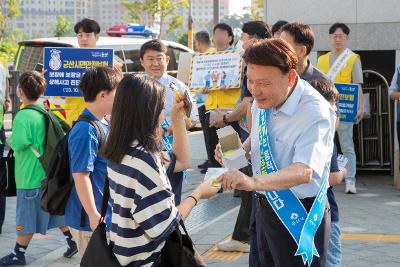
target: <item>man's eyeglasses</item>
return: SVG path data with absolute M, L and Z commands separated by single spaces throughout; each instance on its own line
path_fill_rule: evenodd
M 330 37 L 331 39 L 335 39 L 342 40 L 348 37 L 347 36 L 346 34 L 331 34 Z

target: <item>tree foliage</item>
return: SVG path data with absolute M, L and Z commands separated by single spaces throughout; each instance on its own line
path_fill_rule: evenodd
M 19 16 L 21 12 L 19 8 L 20 0 L 0 0 L 0 41 L 3 41 L 5 32 L 9 23 L 14 17 Z
M 22 32 L 13 29 L 9 29 L 9 25 L 13 18 L 22 14 L 19 8 L 20 0 L 0 0 L 0 61 L 5 67 L 8 62 L 12 62 L 14 58 L 18 48 L 18 42 L 22 37 Z
M 188 34 L 189 33 L 186 32 L 182 33 L 182 34 L 178 36 L 177 41 L 179 43 L 186 46 L 188 45 Z
M 248 11 L 251 16 L 253 20 L 263 20 L 263 15 L 262 11 L 264 7 L 264 1 L 262 0 L 257 0 L 255 3 L 255 5 L 244 7 L 243 10 Z
M 72 33 L 73 23 L 72 18 L 66 18 L 63 16 L 57 16 L 57 24 L 55 28 L 53 33 L 55 37 L 59 37 L 66 36 Z
M 23 33 L 24 32 L 20 29 L 8 29 L 5 33 L 4 38 L 2 42 L 0 42 L 0 61 L 5 67 L 8 63 L 13 61 L 18 49 L 18 42 L 21 40 L 25 39 L 29 39 L 30 37 Z
M 150 26 L 154 26 L 156 13 L 158 2 L 158 0 L 135 0 L 131 1 L 127 0 L 122 0 L 121 2 L 123 6 L 127 11 L 133 23 L 143 24 L 147 21 L 150 25 Z
M 183 24 L 183 19 L 180 15 L 176 14 L 176 11 L 179 6 L 188 6 L 188 1 L 186 0 L 122 0 L 121 2 L 124 7 L 128 12 L 130 17 L 134 23 L 145 24 L 149 24 L 149 26 L 153 26 L 160 25 L 160 38 L 164 33 L 165 29 L 164 28 L 165 24 L 168 23 L 168 30 L 173 30 L 179 27 Z

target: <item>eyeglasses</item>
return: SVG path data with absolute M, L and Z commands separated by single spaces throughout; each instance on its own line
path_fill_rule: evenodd
M 145 61 L 152 64 L 156 62 L 158 63 L 162 63 L 166 60 L 165 59 L 164 57 L 158 57 L 156 58 L 144 58 L 144 62 Z
M 331 34 L 330 37 L 332 39 L 336 39 L 341 40 L 347 38 L 347 35 L 345 34 Z

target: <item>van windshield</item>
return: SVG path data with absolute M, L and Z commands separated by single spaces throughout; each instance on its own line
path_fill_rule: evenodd
M 20 46 L 19 50 L 17 54 L 16 63 L 16 70 L 17 70 L 21 73 L 28 71 L 33 70 L 36 64 L 39 63 L 43 63 L 43 47 L 41 46 Z
M 17 54 L 15 62 L 15 68 L 21 73 L 34 69 L 35 65 L 38 63 L 43 63 L 43 45 L 21 45 Z M 124 47 L 120 45 L 118 46 L 99 46 L 98 48 L 114 48 L 114 60 L 118 62 L 123 64 L 122 69 L 123 72 L 143 72 L 144 70 L 140 63 L 139 48 L 128 47 L 130 46 Z M 180 49 L 169 47 L 168 50 L 168 56 L 170 57 L 170 61 L 167 69 L 169 73 L 175 76 L 176 75 L 177 65 L 179 57 Z

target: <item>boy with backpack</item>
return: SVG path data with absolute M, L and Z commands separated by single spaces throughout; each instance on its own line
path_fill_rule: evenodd
M 332 187 L 341 183 L 346 177 L 347 173 L 347 169 L 338 165 L 338 155 L 336 146 L 334 144 L 334 148 L 331 160 L 329 179 L 329 184 L 330 186 L 327 191 L 327 199 L 329 203 L 331 214 L 331 219 L 330 234 L 326 260 L 326 267 L 330 267 L 341 266 L 342 253 L 340 235 L 341 235 L 339 221 L 339 211 Z M 335 108 L 338 114 L 338 108 L 336 104 L 339 98 L 339 94 L 333 83 L 323 79 L 310 80 L 310 84 L 328 101 L 331 106 Z M 339 124 L 339 117 L 338 115 L 335 127 L 338 128 Z
M 99 150 L 108 134 L 108 123 L 105 119 L 105 116 L 111 114 L 116 88 L 121 78 L 120 72 L 114 69 L 102 68 L 96 68 L 94 69 L 89 69 L 82 77 L 79 85 L 79 89 L 83 94 L 86 107 L 69 133 L 68 142 L 68 150 L 70 167 L 71 179 L 74 183 L 65 210 L 65 219 L 66 223 L 70 228 L 74 239 L 77 243 L 79 254 L 83 256 L 93 231 L 97 226 L 99 222 L 105 183 L 107 176 L 107 161 L 99 156 Z M 108 230 L 110 230 L 111 222 L 111 203 L 109 202 L 105 220 Z
M 66 238 L 68 246 L 68 250 L 64 253 L 64 257 L 69 258 L 77 253 L 77 247 L 68 228 L 64 224 L 64 217 L 51 215 L 40 208 L 41 184 L 46 175 L 43 165 L 37 156 L 44 156 L 47 145 L 47 117 L 41 113 L 46 113 L 43 105 L 38 102 L 39 97 L 42 95 L 46 87 L 46 83 L 43 77 L 37 72 L 27 72 L 22 74 L 19 80 L 19 87 L 17 93 L 25 107 L 16 116 L 13 122 L 12 134 L 10 138 L 10 146 L 14 150 L 15 158 L 15 176 L 17 191 L 16 222 L 16 230 L 17 238 L 14 250 L 8 255 L 0 259 L 0 266 L 21 265 L 26 265 L 25 253 L 34 233 L 38 233 L 45 234 L 48 229 L 59 227 Z

